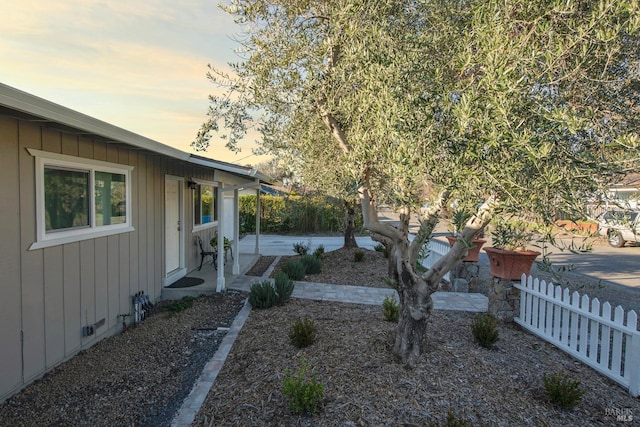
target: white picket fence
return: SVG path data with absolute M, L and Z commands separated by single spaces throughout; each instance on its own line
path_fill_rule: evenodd
M 513 320 L 524 328 L 557 347 L 628 389 L 630 394 L 635 397 L 640 396 L 640 330 L 638 330 L 638 314 L 632 310 L 626 314 L 626 323 L 624 309 L 619 306 L 613 309 L 609 302 L 602 303 L 596 298 L 590 300 L 589 296 L 570 291 L 530 276 L 523 275 L 520 283 L 514 286 L 521 291 L 520 302 L 520 315 Z M 451 249 L 448 243 L 433 239 L 429 243 L 429 252 L 422 265 L 429 269 Z M 449 272 L 443 277 L 449 281 Z
M 607 301 L 602 306 L 597 297 L 590 301 L 587 295 L 580 296 L 577 291 L 571 294 L 569 290 L 523 275 L 520 283 L 514 286 L 521 291 L 519 317 L 513 320 L 518 324 L 627 388 L 632 396 L 636 397 L 640 395 L 640 332 L 638 328 L 638 317 L 635 311 L 628 312 L 625 319 L 624 309 L 619 306 L 614 309 L 612 318 L 612 307 Z
M 430 269 L 434 264 L 448 253 L 450 249 L 450 245 L 446 242 L 442 242 L 434 239 L 430 239 L 428 246 L 428 254 L 423 261 L 422 264 L 425 268 Z M 444 277 L 445 280 L 450 280 L 450 273 L 446 273 Z

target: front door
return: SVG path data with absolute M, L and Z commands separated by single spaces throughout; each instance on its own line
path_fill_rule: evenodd
M 182 271 L 184 266 L 183 257 L 183 225 L 181 197 L 182 180 L 170 177 L 166 177 L 165 182 L 165 260 L 166 286 L 184 275 Z

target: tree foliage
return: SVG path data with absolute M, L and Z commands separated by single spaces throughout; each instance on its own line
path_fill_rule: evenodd
M 233 65 L 230 74 L 212 68 L 209 76 L 215 83 L 228 89 L 223 96 L 211 96 L 210 118 L 202 127 L 195 146 L 205 150 L 213 131 L 219 131 L 232 149 L 251 127 L 259 130 L 263 149 L 295 159 L 319 182 L 335 189 L 357 182 L 362 200 L 365 227 L 394 247 L 390 260 L 402 307 L 394 351 L 409 365 L 422 352 L 424 322 L 431 309 L 430 295 L 444 274 L 464 255 L 465 246 L 456 244 L 448 255 L 421 276 L 413 268 L 422 243 L 428 239 L 448 198 L 459 198 L 479 207 L 460 234 L 469 241 L 497 215 L 516 214 L 550 222 L 559 211 L 577 215 L 583 202 L 633 166 L 640 158 L 638 136 L 640 73 L 638 32 L 640 17 L 638 0 L 480 0 L 474 1 L 408 0 L 233 0 L 225 8 L 244 28 L 240 52 L 242 60 Z M 425 183 L 438 195 L 412 244 L 408 238 L 408 218 L 423 203 L 421 190 Z M 374 205 L 380 202 L 390 203 L 402 213 L 399 228 L 378 223 Z
M 451 68 L 455 72 L 447 101 L 441 104 L 447 120 L 432 140 L 445 141 L 446 156 L 452 163 L 453 169 L 465 172 L 453 177 L 456 187 L 471 185 L 485 194 L 496 194 L 511 211 L 536 213 L 543 221 L 552 219 L 558 208 L 574 213 L 579 207 L 574 202 L 584 200 L 624 170 L 624 166 L 616 162 L 622 153 L 638 159 L 638 119 L 623 113 L 631 108 L 638 111 L 638 74 L 637 3 L 612 1 L 592 2 L 501 2 L 473 2 L 468 14 L 468 30 L 453 57 L 456 61 Z
M 505 200 L 504 205 L 551 217 L 559 206 L 581 200 L 625 167 L 609 160 L 638 156 L 637 117 L 638 105 L 637 1 L 480 1 L 476 2 L 366 1 L 234 1 L 224 7 L 244 28 L 239 52 L 243 60 L 232 65 L 232 74 L 211 68 L 209 78 L 228 89 L 222 96 L 213 96 L 209 119 L 202 128 L 195 146 L 206 149 L 212 131 L 217 129 L 232 149 L 251 127 L 260 131 L 262 148 L 297 161 L 307 178 L 337 191 L 347 189 L 349 182 L 361 182 L 363 170 L 368 169 L 376 197 L 399 206 L 420 206 L 416 189 L 426 181 L 480 201 L 493 192 Z M 593 171 L 601 171 L 602 180 L 594 180 Z

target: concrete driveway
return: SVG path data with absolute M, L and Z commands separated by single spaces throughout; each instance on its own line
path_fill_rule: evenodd
M 294 244 L 299 243 L 309 246 L 309 253 L 312 253 L 319 245 L 323 245 L 325 252 L 334 251 L 344 246 L 344 238 L 341 236 L 300 236 L 278 235 L 260 235 L 260 248 L 259 253 L 264 256 L 272 256 L 295 255 Z M 255 249 L 255 244 L 256 240 L 255 235 L 247 235 L 240 240 L 239 245 L 240 253 L 253 253 Z M 373 241 L 369 236 L 364 237 L 357 237 L 356 240 L 360 247 L 372 250 L 377 243 Z
M 627 246 L 620 248 L 615 248 L 611 247 L 603 240 L 594 243 L 592 252 L 575 254 L 567 251 L 562 252 L 554 248 L 550 249 L 552 253 L 549 257 L 554 264 L 559 265 L 567 265 L 571 264 L 576 268 L 575 273 L 584 275 L 627 287 L 636 289 L 640 292 L 640 246 Z
M 614 248 L 609 246 L 604 238 L 595 238 L 592 252 L 575 254 L 568 251 L 563 252 L 556 248 L 550 248 L 550 259 L 556 266 L 571 265 L 575 267 L 573 274 L 582 275 L 625 287 L 632 290 L 637 290 L 640 294 L 640 246 L 627 246 L 620 248 Z M 434 236 L 440 240 L 446 241 L 444 237 L 449 233 L 447 221 L 441 221 L 436 228 Z M 379 212 L 380 221 L 398 222 L 398 215 L 387 209 Z M 416 232 L 419 226 L 418 220 L 413 216 L 410 225 L 410 232 Z M 488 266 L 488 258 L 485 253 L 481 251 L 479 262 Z M 487 242 L 485 246 L 491 246 L 490 236 L 486 236 Z
M 640 292 L 640 246 L 626 246 L 622 248 L 614 248 L 609 246 L 604 239 L 600 239 L 593 246 L 592 252 L 575 254 L 568 251 L 562 252 L 555 248 L 550 248 L 550 258 L 553 263 L 559 266 L 572 264 L 576 269 L 572 273 L 586 276 L 607 282 Z M 272 255 L 295 255 L 293 248 L 294 243 L 302 243 L 309 246 L 312 253 L 321 243 L 327 252 L 341 248 L 344 240 L 342 236 L 306 236 L 260 235 L 260 253 L 265 256 Z M 239 242 L 241 253 L 253 253 L 255 249 L 255 235 L 247 235 Z M 380 210 L 379 217 L 381 222 L 397 223 L 398 215 L 389 210 Z M 435 228 L 434 237 L 445 242 L 444 236 L 449 234 L 447 222 L 443 221 Z M 373 249 L 376 244 L 370 237 L 357 237 L 357 242 L 362 248 Z M 415 216 L 410 225 L 410 232 L 416 232 L 419 225 Z M 485 253 L 481 251 L 479 262 L 484 265 L 488 265 L 488 258 Z M 490 246 L 490 239 L 487 235 L 487 242 L 486 246 Z

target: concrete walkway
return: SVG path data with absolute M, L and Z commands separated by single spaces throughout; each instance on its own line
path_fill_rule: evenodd
M 249 315 L 251 308 L 247 301 L 236 317 L 212 359 L 205 366 L 199 378 L 171 424 L 174 427 L 186 427 L 191 425 L 205 400 L 225 362 L 233 344 Z M 381 305 L 385 297 L 392 296 L 398 299 L 398 293 L 393 289 L 350 286 L 297 281 L 292 296 L 296 298 L 373 305 Z M 435 292 L 432 296 L 435 310 L 451 310 L 477 312 L 487 312 L 488 298 L 481 294 Z M 265 279 L 247 276 L 238 276 L 232 283 L 226 286 L 230 289 L 249 291 L 252 283 Z M 267 278 L 280 258 L 279 255 L 262 277 Z
M 381 305 L 385 297 L 394 297 L 398 301 L 398 295 L 396 290 L 388 288 L 378 288 L 355 286 L 348 286 L 310 282 L 296 281 L 292 297 L 295 298 L 372 305 Z M 434 292 L 432 296 L 435 310 L 445 310 L 475 312 L 486 312 L 488 308 L 488 298 L 482 294 L 466 293 Z M 250 291 L 251 284 L 260 280 L 255 277 L 240 276 L 227 287 L 231 289 Z

